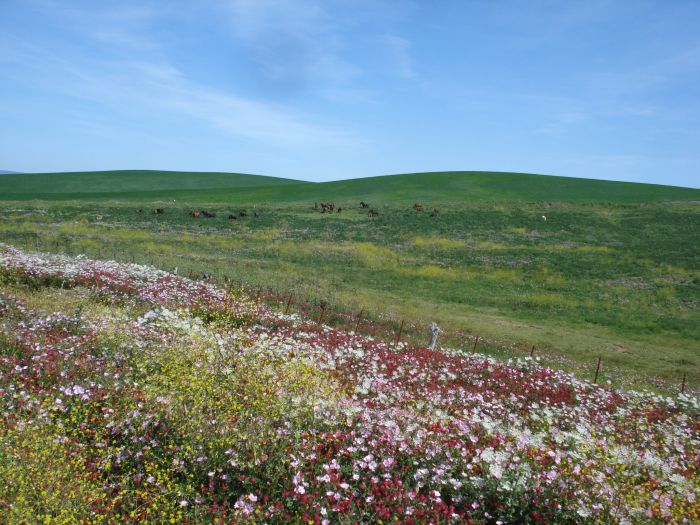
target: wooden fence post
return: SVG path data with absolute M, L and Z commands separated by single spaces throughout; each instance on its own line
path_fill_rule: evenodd
M 321 311 L 318 322 L 319 326 L 321 324 L 325 315 L 327 305 L 326 301 L 322 301 L 321 306 Z
M 683 375 L 681 387 L 681 394 L 685 394 L 684 393 L 686 382 L 686 372 L 684 372 Z
M 286 305 L 284 313 L 285 315 L 288 314 L 289 310 L 292 300 L 292 294 L 290 294 L 288 299 Z
M 530 353 L 530 357 L 532 358 L 534 354 L 535 349 L 535 345 L 532 345 L 532 347 Z
M 480 336 L 477 335 L 475 341 L 473 348 L 473 352 L 475 352 L 477 347 L 477 345 L 480 339 Z
M 601 356 L 598 356 L 597 364 L 595 374 L 594 380 L 594 384 L 597 384 L 597 382 L 599 374 L 601 362 Z
M 364 308 L 362 308 L 356 320 L 355 332 L 357 333 L 359 328 L 360 323 L 361 323 L 364 311 Z
M 396 337 L 395 342 L 396 346 L 399 343 L 402 333 L 404 326 L 405 320 L 402 320 L 401 323 L 399 330 Z

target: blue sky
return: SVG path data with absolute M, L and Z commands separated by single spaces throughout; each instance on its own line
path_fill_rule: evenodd
M 467 170 L 516 171 L 700 187 L 700 1 L 486 1 L 282 0 L 140 1 L 0 0 L 0 169 L 32 172 L 109 169 L 152 169 L 236 171 L 312 180 L 326 180 L 418 171 Z

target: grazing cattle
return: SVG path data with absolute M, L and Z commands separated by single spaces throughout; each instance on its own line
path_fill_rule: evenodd
M 200 217 L 201 213 L 202 212 L 198 211 L 195 210 L 190 212 L 191 217 L 196 218 Z
M 418 203 L 414 203 L 413 207 L 416 211 L 420 212 L 424 211 L 422 204 Z
M 237 216 L 234 214 L 229 214 L 228 217 L 228 219 L 233 220 L 237 220 Z
M 369 208 L 369 204 L 363 201 L 361 201 L 360 204 L 361 208 Z
M 260 217 L 260 213 L 256 211 L 257 212 L 253 212 L 255 213 L 253 214 L 255 218 L 259 218 Z
M 432 212 L 430 213 L 430 217 L 437 217 L 439 214 L 439 210 L 435 208 L 434 208 Z
M 212 218 L 216 217 L 216 214 L 212 212 L 209 212 L 205 210 L 202 210 L 202 215 L 206 218 Z
M 140 209 L 135 209 L 135 213 L 139 214 L 143 212 L 143 209 L 139 208 Z
M 337 213 L 341 213 L 342 209 L 343 208 L 339 207 L 338 206 Z
M 330 213 L 334 211 L 335 206 L 333 202 L 329 202 L 323 203 L 323 201 L 320 205 L 322 209 L 322 213 Z
M 164 213 L 164 209 L 162 208 L 158 208 L 153 211 L 153 214 L 162 214 Z
M 97 221 L 101 221 L 103 217 L 102 215 L 96 215 L 95 218 Z
M 374 209 L 370 209 L 368 212 L 368 216 L 371 217 L 377 217 L 379 214 L 378 210 Z
M 239 216 L 242 217 L 247 217 L 248 215 L 248 214 L 247 210 L 243 210 L 239 212 Z

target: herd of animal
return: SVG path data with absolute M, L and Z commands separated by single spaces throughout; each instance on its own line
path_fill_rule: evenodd
M 332 202 L 320 202 L 322 203 L 314 202 L 314 209 L 321 209 L 321 213 L 333 213 L 335 209 L 335 204 Z M 337 209 L 337 213 L 341 213 L 343 208 L 339 207 Z
M 322 213 L 333 213 L 334 209 L 338 214 L 343 210 L 339 206 L 336 210 L 334 202 L 314 202 L 314 209 L 316 210 L 320 209 Z M 380 214 L 378 209 L 370 207 L 369 203 L 362 201 L 360 203 L 360 208 L 369 210 L 367 212 L 368 217 L 376 217 Z M 424 208 L 422 204 L 416 202 L 413 206 L 413 209 L 418 212 L 423 212 Z M 440 214 L 438 208 L 434 208 L 430 213 L 430 217 L 436 217 Z
M 189 212 L 189 216 L 193 218 L 214 218 L 217 216 L 215 212 L 210 212 L 206 210 L 193 210 Z M 244 209 L 236 213 L 231 213 L 228 215 L 228 219 L 235 220 L 249 216 L 248 211 Z M 156 215 L 164 214 L 165 210 L 162 208 L 155 208 L 152 213 Z M 253 212 L 253 217 L 258 218 L 262 215 L 259 211 Z M 135 213 L 139 214 L 143 213 L 142 207 L 134 210 Z
M 343 208 L 335 206 L 334 202 L 314 202 L 314 210 L 321 210 L 321 213 L 341 213 Z M 216 218 L 216 213 L 205 210 L 193 210 L 188 213 L 193 218 Z M 366 214 L 370 217 L 377 217 L 381 214 L 378 209 L 370 207 L 368 203 L 361 201 L 360 208 L 368 210 Z M 244 218 L 249 216 L 248 211 L 244 209 L 236 213 L 232 213 L 228 214 L 228 220 L 236 220 L 240 218 Z M 417 213 L 426 211 L 421 203 L 415 202 L 412 207 Z M 164 214 L 165 208 L 156 208 L 151 212 L 155 215 L 159 215 Z M 436 207 L 429 214 L 431 218 L 439 216 L 439 211 Z M 261 212 L 255 211 L 252 216 L 259 219 Z M 136 214 L 141 214 L 144 210 L 139 208 L 134 210 Z

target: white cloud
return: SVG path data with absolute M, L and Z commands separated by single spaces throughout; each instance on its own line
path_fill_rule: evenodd
M 247 139 L 272 148 L 308 148 L 333 147 L 351 149 L 363 143 L 356 136 L 331 125 L 316 122 L 314 117 L 291 106 L 239 94 L 234 88 L 223 91 L 191 78 L 169 60 L 168 51 L 148 30 L 150 24 L 156 24 L 162 12 L 135 5 L 100 9 L 62 9 L 58 6 L 47 5 L 45 14 L 54 18 L 58 24 L 76 23 L 78 28 L 75 32 L 83 46 L 68 53 L 60 46 L 51 46 L 51 40 L 40 43 L 14 38 L 12 47 L 0 53 L 0 61 L 16 64 L 21 78 L 30 83 L 42 79 L 36 88 L 43 89 L 52 95 L 86 100 L 92 103 L 90 112 L 86 111 L 85 120 L 89 120 L 96 111 L 110 112 L 119 107 L 119 115 L 148 120 L 186 118 L 220 131 L 230 137 Z M 281 32 L 285 26 L 291 39 L 312 40 L 317 31 L 314 27 L 321 17 L 320 7 L 314 9 L 314 2 L 308 2 L 309 8 L 296 13 L 291 2 L 266 0 L 261 2 L 232 2 L 241 27 L 247 37 L 261 42 L 268 32 Z M 328 65 L 335 57 L 320 53 L 316 60 Z M 106 45 L 110 46 L 110 53 L 94 53 Z M 126 118 L 116 118 L 115 125 L 126 122 Z
M 135 91 L 141 91 L 141 102 L 150 105 L 156 105 L 190 116 L 224 131 L 237 136 L 267 142 L 277 146 L 305 146 L 309 147 L 332 146 L 346 147 L 356 143 L 357 139 L 350 134 L 333 128 L 313 123 L 289 107 L 256 100 L 218 91 L 189 80 L 176 69 L 166 65 L 146 63 L 137 63 L 130 66 L 141 80 L 139 86 L 122 86 L 130 89 L 132 98 L 138 96 Z
M 118 29 L 97 29 L 92 34 L 93 37 L 107 44 L 124 48 L 129 48 L 140 51 L 148 50 L 153 51 L 158 48 L 150 39 L 137 36 L 131 32 Z
M 414 78 L 418 76 L 415 70 L 411 53 L 411 45 L 409 40 L 395 35 L 386 35 L 381 39 L 389 52 L 390 57 L 396 71 L 399 75 L 407 79 Z
M 299 84 L 303 85 L 321 81 L 333 83 L 343 82 L 359 74 L 358 68 L 340 57 L 338 50 L 340 39 L 336 25 L 327 9 L 327 3 L 315 0 L 225 0 L 224 4 L 229 14 L 234 35 L 251 50 L 263 76 L 272 82 Z
M 362 142 L 351 133 L 326 125 L 314 123 L 312 119 L 288 106 L 245 97 L 229 92 L 222 92 L 189 79 L 178 69 L 166 63 L 152 62 L 112 62 L 107 69 L 98 72 L 95 68 L 56 61 L 51 64 L 52 89 L 61 89 L 63 95 L 85 99 L 106 107 L 121 108 L 121 113 L 130 115 L 146 121 L 165 117 L 188 118 L 218 130 L 232 137 L 252 140 L 274 148 L 312 148 L 326 147 L 353 148 Z M 41 74 L 48 75 L 45 62 Z

